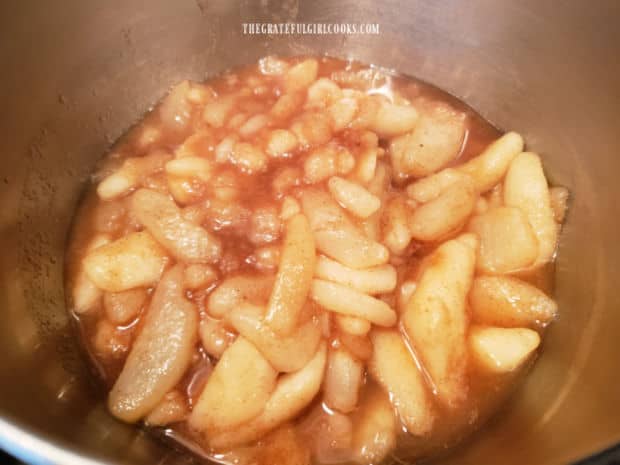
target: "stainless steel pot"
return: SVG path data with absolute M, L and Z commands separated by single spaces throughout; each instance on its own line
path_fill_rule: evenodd
M 620 271 L 620 250 L 616 236 L 620 215 L 620 129 L 620 3 L 613 0 L 559 2 L 474 0 L 468 2 L 383 0 L 305 1 L 151 0 L 67 0 L 57 3 L 24 0 L 0 4 L 0 102 L 0 217 L 2 253 L 0 271 L 0 445 L 39 463 L 72 464 L 183 464 L 190 458 L 107 416 L 102 405 L 103 394 L 92 383 L 78 352 L 64 307 L 62 286 L 63 252 L 71 216 L 89 171 L 108 146 L 176 81 L 185 78 L 200 79 L 267 54 L 331 54 L 383 65 L 428 80 L 468 102 L 499 127 L 521 131 L 532 149 L 540 152 L 553 182 L 570 187 L 573 198 L 559 253 L 556 288 L 562 316 L 552 327 L 541 358 L 530 378 L 498 419 L 446 461 L 454 465 L 499 463 L 552 465 L 568 463 L 620 440 L 620 396 L 617 353 L 620 346 L 620 301 L 614 273 Z M 380 23 L 381 35 L 319 36 L 243 36 L 241 23 L 255 21 Z

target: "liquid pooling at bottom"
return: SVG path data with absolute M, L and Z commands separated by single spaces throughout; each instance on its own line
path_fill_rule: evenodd
M 557 316 L 557 306 L 551 298 L 555 250 L 566 206 L 567 189 L 548 186 L 538 154 L 524 152 L 523 138 L 514 132 L 503 134 L 458 100 L 427 84 L 366 65 L 329 58 L 266 58 L 257 65 L 236 69 L 203 83 L 182 82 L 114 145 L 94 175 L 77 213 L 67 254 L 66 283 L 68 303 L 93 366 L 109 389 L 108 407 L 122 421 L 145 424 L 152 432 L 215 462 L 246 464 L 375 464 L 416 460 L 440 454 L 481 426 L 515 388 L 535 359 L 545 327 Z

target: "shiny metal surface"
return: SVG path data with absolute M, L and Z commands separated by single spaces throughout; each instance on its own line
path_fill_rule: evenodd
M 536 369 L 502 415 L 445 462 L 456 465 L 487 463 L 557 465 L 581 458 L 620 440 L 620 397 L 617 356 L 620 338 L 620 301 L 614 280 L 620 268 L 620 246 L 615 234 L 620 224 L 620 129 L 620 3 L 613 0 L 560 2 L 473 0 L 469 2 L 385 0 L 301 1 L 153 0 L 147 4 L 137 0 L 68 0 L 54 6 L 32 0 L 0 4 L 0 100 L 4 105 L 0 117 L 0 242 L 3 251 L 0 261 L 0 443 L 57 464 L 188 464 L 191 459 L 110 418 L 102 407 L 102 394 L 91 382 L 71 336 L 71 324 L 64 310 L 62 284 L 63 250 L 74 207 L 87 176 L 106 147 L 162 95 L 170 84 L 183 78 L 200 79 L 234 65 L 253 61 L 268 53 L 297 54 L 330 54 L 378 64 L 430 81 L 466 101 L 500 127 L 522 131 L 530 148 L 540 152 L 554 183 L 569 186 L 574 197 L 560 248 L 557 276 L 557 292 L 562 318 L 553 326 Z M 242 36 L 241 21 L 284 21 L 314 22 L 379 22 L 381 35 L 337 36 Z

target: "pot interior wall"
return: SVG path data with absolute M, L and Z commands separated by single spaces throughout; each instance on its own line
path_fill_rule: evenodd
M 620 392 L 617 388 L 616 335 L 620 329 L 619 296 L 612 287 L 620 256 L 614 233 L 618 228 L 620 188 L 617 178 L 620 141 L 620 66 L 617 59 L 620 49 L 620 4 L 611 0 L 588 4 L 574 0 L 561 3 L 527 0 L 516 3 L 476 0 L 469 2 L 435 1 L 307 1 L 295 0 L 250 2 L 218 0 L 150 1 L 124 1 L 68 0 L 53 8 L 33 0 L 0 5 L 1 100 L 5 109 L 0 115 L 0 218 L 2 253 L 0 260 L 0 431 L 23 440 L 22 430 L 37 435 L 53 450 L 41 449 L 40 453 L 58 453 L 58 448 L 107 463 L 180 464 L 192 460 L 165 447 L 138 430 L 116 422 L 105 413 L 102 393 L 93 383 L 75 345 L 70 321 L 65 311 L 62 287 L 63 251 L 74 208 L 90 171 L 109 145 L 175 82 L 185 78 L 200 80 L 236 65 L 251 62 L 267 54 L 328 54 L 378 64 L 432 82 L 467 102 L 499 127 L 522 132 L 530 149 L 540 152 L 553 183 L 568 186 L 574 196 L 560 247 L 556 279 L 561 316 L 552 328 L 534 372 L 499 417 L 446 461 L 454 465 L 489 463 L 561 465 L 620 440 Z M 259 21 L 380 23 L 381 35 L 321 36 L 243 36 L 241 23 Z

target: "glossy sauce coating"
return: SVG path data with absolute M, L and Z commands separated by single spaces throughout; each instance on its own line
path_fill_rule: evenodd
M 155 308 L 154 298 L 163 279 L 176 279 L 178 308 L 194 309 L 200 327 L 190 338 L 192 357 L 185 357 L 180 346 L 170 345 L 170 363 L 185 363 L 183 373 L 159 401 L 137 417 L 111 410 L 126 421 L 144 420 L 155 432 L 177 440 L 205 457 L 230 463 L 370 463 L 430 456 L 462 439 L 481 425 L 514 388 L 536 356 L 529 356 L 515 369 L 501 372 L 503 352 L 495 359 L 499 372 L 477 361 L 470 348 L 472 327 L 489 326 L 488 303 L 511 293 L 540 289 L 542 293 L 531 298 L 546 312 L 544 321 L 526 315 L 519 320 L 540 336 L 557 310 L 548 297 L 552 291 L 553 261 L 500 274 L 518 282 L 482 280 L 480 241 L 495 261 L 503 260 L 492 236 L 504 226 L 494 221 L 495 216 L 517 218 L 529 232 L 527 213 L 506 204 L 502 188 L 506 168 L 492 188 L 477 191 L 475 168 L 463 168 L 502 135 L 499 131 L 458 100 L 425 83 L 357 63 L 328 58 L 283 60 L 270 57 L 255 65 L 235 70 L 201 84 L 183 82 L 114 145 L 93 177 L 76 216 L 67 255 L 66 288 L 82 341 L 102 381 L 112 389 L 137 341 Z M 266 357 L 263 379 L 253 392 L 265 389 L 266 397 L 256 412 L 267 412 L 281 382 L 307 369 L 322 350 L 326 352 L 319 393 L 293 415 L 250 442 L 227 447 L 227 430 L 217 418 L 208 421 L 193 414 L 220 359 L 231 346 L 246 358 L 258 346 L 256 367 Z M 467 283 L 462 312 L 462 377 L 449 400 L 439 375 L 441 363 L 408 325 L 426 324 L 412 294 L 433 291 L 432 270 L 439 270 L 443 248 L 447 257 L 476 256 L 470 271 L 459 276 Z M 289 275 L 277 278 L 287 259 L 294 264 L 302 258 L 287 255 L 286 241 L 294 236 L 296 227 L 315 236 L 310 253 L 315 277 L 298 305 L 286 297 L 283 313 L 294 323 L 273 323 L 274 281 L 286 295 Z M 420 378 L 429 416 L 427 426 L 406 418 L 406 400 L 399 404 L 398 393 L 385 362 L 399 357 L 378 354 L 377 346 L 393 351 L 395 335 Z M 109 256 L 97 257 L 97 251 L 137 234 L 152 234 L 154 245 L 128 257 L 137 277 L 122 266 L 93 283 L 93 270 L 109 267 Z M 341 252 L 351 240 L 335 242 L 334 231 L 358 231 L 377 251 L 370 267 Z M 417 181 L 442 175 L 457 177 L 454 199 L 443 197 L 449 186 L 427 200 Z M 434 224 L 439 197 L 452 208 L 448 222 L 465 212 L 454 228 Z M 476 332 L 476 350 L 499 350 L 494 332 Z M 239 410 L 234 431 L 249 434 L 257 415 Z M 290 359 L 273 354 L 292 333 L 313 350 L 289 344 Z M 343 220 L 322 221 L 323 198 L 339 206 Z M 245 294 L 228 309 L 225 283 Z M 266 326 L 278 345 L 272 354 L 259 337 Z M 365 316 L 350 315 L 347 303 L 358 298 Z M 226 380 L 232 393 L 245 381 Z M 308 82 L 307 61 L 318 65 Z M 152 200 L 158 206 L 150 217 L 145 204 Z M 429 158 L 423 144 L 439 144 Z M 550 209 L 561 195 L 551 190 Z M 351 299 L 333 297 L 346 289 Z M 401 128 L 410 116 L 416 126 Z M 471 205 L 463 207 L 463 199 L 471 194 Z

